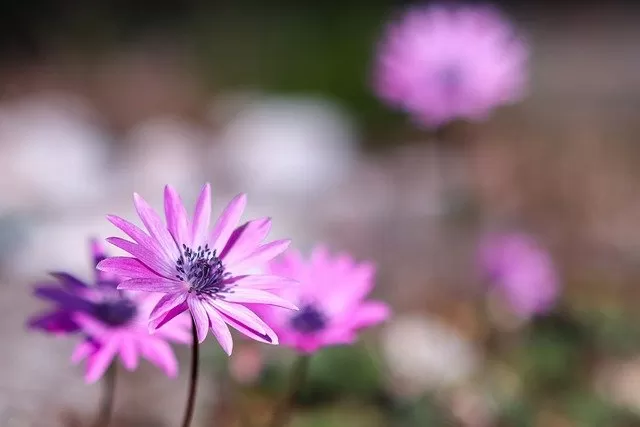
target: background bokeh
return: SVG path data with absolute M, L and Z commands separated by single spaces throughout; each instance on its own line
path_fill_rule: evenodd
M 204 181 L 212 182 L 217 212 L 236 192 L 249 192 L 249 217 L 273 216 L 275 237 L 291 237 L 302 251 L 319 241 L 378 264 L 376 296 L 391 303 L 395 317 L 364 335 L 358 346 L 326 350 L 313 359 L 311 377 L 298 402 L 294 426 L 462 426 L 621 427 L 640 426 L 640 325 L 637 281 L 640 276 L 640 200 L 635 195 L 640 172 L 640 93 L 639 6 L 620 2 L 498 2 L 532 43 L 529 97 L 519 104 L 498 109 L 486 123 L 460 123 L 443 142 L 377 100 L 371 91 L 371 65 L 386 21 L 410 2 L 343 0 L 339 2 L 261 1 L 134 1 L 112 0 L 51 2 L 32 0 L 0 3 L 0 426 L 57 426 L 88 425 L 101 395 L 99 385 L 87 386 L 68 358 L 74 343 L 25 331 L 25 319 L 41 306 L 31 295 L 31 285 L 52 270 L 69 270 L 88 277 L 87 237 L 109 237 L 114 231 L 104 218 L 106 212 L 134 218 L 131 195 L 135 190 L 159 208 L 164 184 L 172 183 L 191 204 Z M 196 422 L 198 426 L 238 426 L 237 405 L 257 423 L 264 418 L 283 389 L 293 353 L 242 341 L 228 361 L 212 339 L 206 344 Z M 489 291 L 477 269 L 476 254 L 481 235 L 502 229 L 523 229 L 548 249 L 559 273 L 562 293 L 553 312 L 523 321 Z M 178 423 L 186 391 L 186 374 L 168 381 L 147 365 L 119 379 L 114 426 L 170 426 Z M 186 366 L 187 348 L 181 348 L 178 355 Z

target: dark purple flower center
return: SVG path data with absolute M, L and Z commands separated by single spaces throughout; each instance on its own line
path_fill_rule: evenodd
M 324 314 L 311 304 L 306 304 L 291 318 L 290 323 L 293 328 L 304 334 L 309 334 L 317 332 L 321 330 L 326 326 L 327 320 Z
M 117 298 L 107 299 L 95 305 L 95 311 L 94 311 L 96 318 L 109 325 L 114 327 L 121 326 L 131 321 L 135 316 L 137 312 L 136 304 L 132 301 L 123 297 L 115 297 Z
M 189 291 L 198 294 L 213 294 L 217 293 L 224 288 L 224 279 L 230 274 L 226 272 L 221 260 L 217 255 L 216 250 L 211 250 L 207 244 L 203 247 L 199 246 L 195 251 L 183 244 L 182 254 L 176 263 L 177 274 L 177 278 L 189 284 L 190 288 Z
M 463 78 L 462 68 L 455 64 L 450 65 L 446 66 L 440 71 L 439 76 L 440 82 L 443 88 L 443 92 L 449 96 L 455 96 L 459 91 L 462 84 Z

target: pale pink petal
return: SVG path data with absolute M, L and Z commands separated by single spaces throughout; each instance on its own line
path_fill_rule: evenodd
M 183 282 L 170 280 L 163 278 L 131 278 L 133 279 L 128 279 L 122 282 L 118 285 L 118 289 L 125 290 L 166 293 L 175 293 L 187 290 Z
M 166 256 L 170 259 L 176 259 L 181 255 L 172 237 L 164 223 L 155 211 L 141 196 L 134 192 L 134 205 L 141 219 L 151 236 L 155 238 L 159 243 Z
M 258 268 L 266 266 L 268 262 L 272 260 L 285 251 L 289 246 L 291 242 L 288 238 L 281 240 L 277 240 L 261 246 L 244 258 L 233 263 L 228 264 L 229 268 L 238 273 L 258 267 Z
M 266 237 L 270 230 L 271 226 L 271 222 L 270 218 L 263 218 L 250 221 L 236 228 L 232 233 L 219 257 L 227 263 L 232 263 L 247 256 L 257 248 Z
M 202 188 L 195 207 L 191 231 L 192 237 L 192 247 L 196 248 L 201 245 L 203 245 L 207 238 L 206 234 L 208 230 L 211 216 L 211 191 L 210 184 L 208 183 Z
M 163 371 L 167 376 L 172 377 L 177 376 L 178 370 L 178 363 L 174 353 L 169 344 L 162 340 L 149 338 L 139 342 L 140 350 L 143 356 Z
M 265 291 L 255 289 L 251 289 L 233 288 L 233 292 L 224 292 L 222 295 L 226 301 L 245 304 L 265 304 L 294 310 L 298 310 L 297 306 L 291 302 L 285 299 Z
M 115 336 L 106 343 L 98 348 L 94 354 L 88 359 L 85 380 L 88 383 L 93 383 L 102 377 L 102 376 L 112 362 L 119 346 L 119 339 Z
M 180 197 L 177 193 L 171 186 L 167 185 L 164 192 L 164 200 L 165 214 L 167 222 L 167 227 L 179 248 L 183 244 L 189 244 L 191 240 L 189 227 L 187 213 Z
M 134 243 L 117 237 L 111 237 L 106 239 L 110 243 L 115 246 L 134 256 L 152 270 L 165 277 L 175 277 L 177 272 L 174 265 L 173 265 L 165 258 L 160 256 L 146 247 Z
M 213 228 L 209 241 L 212 250 L 216 250 L 218 254 L 221 253 L 233 231 L 236 227 L 244 211 L 246 205 L 247 199 L 245 194 L 240 194 L 230 201 L 230 202 L 221 214 Z
M 136 258 L 128 257 L 112 257 L 100 261 L 97 265 L 97 269 L 113 274 L 122 278 L 146 278 L 153 277 L 160 278 L 160 276 Z
M 136 369 L 138 364 L 138 356 L 136 347 L 134 339 L 127 337 L 122 337 L 120 344 L 120 357 L 124 366 L 127 370 L 132 371 Z
M 187 299 L 187 303 L 188 305 L 195 324 L 198 338 L 199 342 L 201 343 L 205 340 L 210 324 L 209 317 L 206 310 L 204 306 L 205 303 L 196 296 L 190 295 Z
M 217 310 L 217 309 L 210 305 L 206 305 L 205 308 L 208 314 L 212 332 L 227 355 L 231 355 L 233 348 L 233 341 L 229 329 L 222 316 Z

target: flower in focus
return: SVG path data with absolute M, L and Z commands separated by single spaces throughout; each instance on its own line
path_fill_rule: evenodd
M 164 294 L 149 316 L 149 326 L 151 330 L 159 328 L 181 313 L 189 311 L 196 327 L 198 341 L 203 342 L 210 328 L 227 354 L 231 354 L 233 343 L 228 324 L 254 340 L 277 345 L 278 338 L 271 328 L 244 304 L 263 304 L 296 309 L 292 303 L 270 292 L 293 283 L 290 279 L 273 275 L 259 273 L 266 263 L 284 251 L 289 246 L 289 240 L 279 240 L 263 244 L 271 225 L 270 219 L 262 218 L 237 225 L 246 205 L 246 195 L 238 195 L 227 205 L 210 232 L 211 200 L 210 185 L 205 184 L 197 201 L 192 221 L 189 220 L 181 199 L 172 187 L 166 186 L 164 204 L 167 225 L 139 194 L 134 194 L 135 207 L 148 232 L 117 216 L 108 216 L 109 220 L 131 238 L 133 242 L 114 236 L 106 240 L 134 256 L 108 258 L 99 263 L 98 269 L 127 278 L 118 285 L 118 289 L 160 293 Z
M 514 102 L 523 97 L 527 76 L 526 64 L 528 56 L 528 47 L 518 36 L 513 26 L 494 9 L 488 6 L 458 6 L 435 5 L 411 8 L 398 20 L 390 24 L 381 42 L 374 72 L 374 89 L 378 96 L 394 107 L 407 111 L 423 126 L 436 127 L 458 118 L 484 120 L 492 109 L 500 105 Z
M 511 233 L 487 236 L 481 244 L 479 251 L 479 262 L 481 270 L 490 283 L 501 293 L 513 312 L 523 318 L 528 318 L 535 314 L 547 312 L 554 304 L 559 294 L 559 280 L 550 255 L 532 237 L 522 233 Z
M 316 247 L 308 261 L 303 260 L 297 251 L 288 251 L 279 259 L 270 263 L 271 274 L 285 276 L 299 281 L 300 285 L 286 288 L 281 291 L 282 296 L 297 303 L 300 308 L 298 312 L 292 313 L 278 308 L 266 307 L 260 310 L 266 321 L 273 326 L 280 338 L 282 344 L 290 346 L 303 353 L 312 353 L 323 347 L 327 346 L 353 343 L 357 338 L 356 334 L 358 330 L 384 321 L 390 314 L 389 306 L 379 301 L 363 301 L 374 285 L 374 266 L 368 263 L 357 264 L 349 255 L 343 254 L 332 256 L 324 247 Z
M 87 358 L 86 382 L 94 382 L 100 378 L 112 362 L 115 356 L 119 355 L 126 369 L 131 370 L 137 369 L 139 354 L 159 367 L 169 376 L 176 376 L 178 369 L 177 361 L 173 352 L 166 340 L 188 343 L 190 335 L 188 319 L 183 318 L 175 322 L 158 334 L 150 335 L 147 326 L 148 317 L 153 305 L 159 300 L 159 295 L 143 295 L 117 290 L 117 277 L 98 271 L 93 286 L 67 273 L 52 273 L 59 283 L 47 283 L 36 286 L 35 295 L 55 303 L 54 310 L 43 315 L 36 316 L 28 322 L 31 327 L 55 334 L 65 334 L 78 333 L 83 335 L 83 340 L 76 348 L 72 356 L 72 361 L 77 362 Z M 92 241 L 95 263 L 105 259 L 104 253 L 97 241 Z

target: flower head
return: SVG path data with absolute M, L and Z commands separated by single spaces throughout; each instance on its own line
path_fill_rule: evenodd
M 398 20 L 390 24 L 380 44 L 374 75 L 374 88 L 378 96 L 394 107 L 407 111 L 420 124 L 429 127 L 436 127 L 458 118 L 477 120 L 485 119 L 493 108 L 519 100 L 523 95 L 527 78 L 526 67 L 528 49 L 509 22 L 495 9 L 487 6 L 463 6 L 434 5 L 411 8 Z
M 271 221 L 267 218 L 250 221 L 237 226 L 247 201 L 245 195 L 238 195 L 229 203 L 210 231 L 211 197 L 210 185 L 206 183 L 199 196 L 191 222 L 182 202 L 173 188 L 166 186 L 164 202 L 166 225 L 154 210 L 139 195 L 134 194 L 135 207 L 148 232 L 117 216 L 108 216 L 109 220 L 131 238 L 133 242 L 115 236 L 106 240 L 134 256 L 109 258 L 99 263 L 98 269 L 127 278 L 118 285 L 118 289 L 164 293 L 150 315 L 149 328 L 159 328 L 184 311 L 189 311 L 196 327 L 199 341 L 203 342 L 210 328 L 227 354 L 231 354 L 233 344 L 228 325 L 256 340 L 272 344 L 278 344 L 278 338 L 270 327 L 244 304 L 263 304 L 296 309 L 293 304 L 269 291 L 292 284 L 291 279 L 259 273 L 266 263 L 286 249 L 290 240 L 279 240 L 268 243 L 262 243 L 269 232 Z
M 356 333 L 359 329 L 374 325 L 386 319 L 390 313 L 388 306 L 380 301 L 364 301 L 374 285 L 374 266 L 368 263 L 357 264 L 349 255 L 343 254 L 332 256 L 324 247 L 317 247 L 312 253 L 310 258 L 307 262 L 296 251 L 288 251 L 279 259 L 270 263 L 270 271 L 276 275 L 281 275 L 295 279 L 301 283 L 297 286 L 292 286 L 281 291 L 283 296 L 296 302 L 301 309 L 297 312 L 289 312 L 278 308 L 266 307 L 261 310 L 266 320 L 273 325 L 283 344 L 293 347 L 304 353 L 312 353 L 323 347 L 327 346 L 353 343 L 357 338 Z
M 67 273 L 55 273 L 51 274 L 59 281 L 38 285 L 35 291 L 36 295 L 55 303 L 54 311 L 32 318 L 29 322 L 29 326 L 56 334 L 67 334 L 76 333 L 83 336 L 83 340 L 76 348 L 71 360 L 77 362 L 87 358 L 86 382 L 93 382 L 99 379 L 113 361 L 115 356 L 119 355 L 126 369 L 133 370 L 137 367 L 139 354 L 159 367 L 169 376 L 176 376 L 178 367 L 177 362 L 172 350 L 166 340 L 188 343 L 190 335 L 188 319 L 182 318 L 156 335 L 150 335 L 147 326 L 147 320 L 152 307 L 159 300 L 159 295 L 143 295 L 117 290 L 117 277 L 98 271 L 93 284 L 89 284 Z M 105 259 L 104 253 L 97 241 L 92 241 L 95 262 Z
M 481 270 L 489 282 L 498 289 L 514 313 L 526 319 L 535 314 L 547 312 L 553 305 L 558 297 L 559 289 L 559 280 L 550 255 L 531 236 L 521 233 L 507 233 L 487 236 L 481 243 L 479 251 L 479 262 Z

